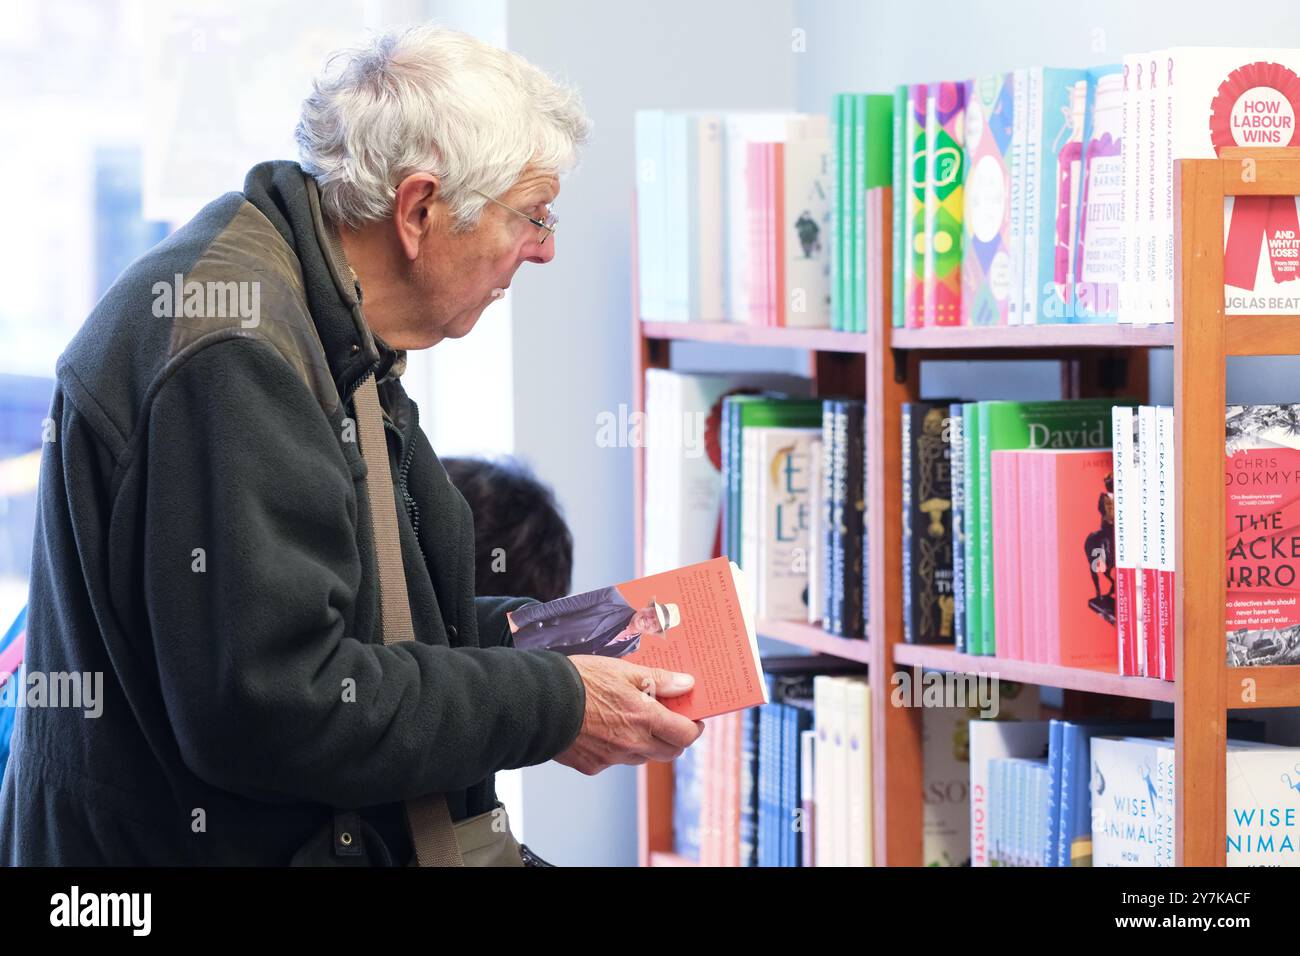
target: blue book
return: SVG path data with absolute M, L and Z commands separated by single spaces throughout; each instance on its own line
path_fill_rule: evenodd
M 771 703 L 760 708 L 760 747 L 759 751 L 760 771 L 759 838 L 758 852 L 759 867 L 773 867 L 779 865 L 778 826 L 778 810 L 776 798 L 779 785 L 780 765 L 780 735 L 783 704 Z
M 796 812 L 800 807 L 800 792 L 802 771 L 800 750 L 801 734 L 813 727 L 812 701 L 796 700 L 787 704 L 787 718 L 786 749 L 783 761 L 786 767 L 784 832 L 787 866 L 798 867 L 802 865 L 802 830 L 795 826 Z
M 1046 845 L 1044 866 L 1060 866 L 1059 851 L 1061 808 L 1062 746 L 1063 740 L 1064 722 L 1059 720 L 1051 720 L 1049 726 L 1047 814 L 1045 835 Z
M 743 711 L 741 716 L 742 730 L 742 749 L 740 761 L 740 785 L 739 796 L 740 806 L 739 865 L 743 867 L 757 866 L 757 839 L 758 777 L 759 763 L 758 744 L 759 708 L 751 707 Z

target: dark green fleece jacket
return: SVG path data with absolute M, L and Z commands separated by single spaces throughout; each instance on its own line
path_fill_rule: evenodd
M 438 461 L 396 376 L 405 361 L 367 329 L 337 241 L 322 219 L 315 182 L 294 163 L 273 161 L 251 169 L 243 192 L 224 195 L 130 267 L 106 293 L 59 361 L 51 413 L 55 431 L 42 456 L 27 635 L 27 686 L 35 674 L 102 674 L 101 714 L 66 706 L 20 708 L 0 799 L 0 863 L 15 865 L 283 864 L 340 809 L 361 809 L 401 862 L 411 855 L 399 800 L 445 791 L 454 820 L 494 807 L 493 772 L 545 762 L 569 747 L 579 732 L 586 700 L 578 672 L 562 654 L 514 649 L 504 615 L 526 599 L 474 597 L 473 516 Z M 369 373 L 379 378 L 416 641 L 385 647 L 378 629 L 377 567 L 350 396 Z

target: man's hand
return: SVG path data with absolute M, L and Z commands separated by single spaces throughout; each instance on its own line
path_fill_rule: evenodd
M 705 725 L 674 713 L 655 698 L 676 697 L 693 688 L 693 678 L 689 675 L 637 665 L 618 659 L 595 655 L 576 655 L 569 658 L 578 670 L 586 688 L 586 708 L 581 731 L 571 747 L 555 757 L 556 761 L 588 775 L 594 775 L 615 764 L 638 765 L 650 760 L 667 762 L 675 759 L 701 735 Z

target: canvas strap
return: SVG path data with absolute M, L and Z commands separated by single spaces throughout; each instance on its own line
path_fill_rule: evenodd
M 366 485 L 371 506 L 373 536 L 378 566 L 382 634 L 385 645 L 414 640 L 414 636 L 401 551 L 396 507 L 379 397 L 373 375 L 368 375 L 353 395 L 362 456 L 367 465 Z M 409 799 L 405 804 L 406 818 L 414 847 L 416 863 L 422 867 L 464 865 L 445 797 L 440 793 Z

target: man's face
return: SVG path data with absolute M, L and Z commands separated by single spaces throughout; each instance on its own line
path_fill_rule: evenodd
M 430 346 L 442 338 L 461 338 L 473 328 L 485 308 L 497 299 L 493 291 L 508 289 L 518 267 L 525 262 L 547 263 L 554 257 L 556 238 L 552 235 L 544 244 L 538 243 L 539 227 L 499 204 L 488 201 L 475 228 L 459 233 L 451 232 L 449 220 L 441 224 L 436 242 L 426 243 L 416 264 L 415 279 L 424 307 L 420 324 L 430 330 Z M 528 169 L 510 190 L 496 199 L 540 221 L 547 215 L 546 206 L 559 196 L 559 179 L 552 173 Z
M 651 607 L 638 610 L 634 616 L 633 624 L 641 634 L 654 634 L 660 631 L 658 618 L 654 608 Z

